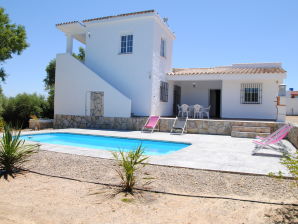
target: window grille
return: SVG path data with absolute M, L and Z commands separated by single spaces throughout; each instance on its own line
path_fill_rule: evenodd
M 260 83 L 245 83 L 241 84 L 241 100 L 240 98 L 241 104 L 261 104 L 262 102 L 262 84 Z
M 166 82 L 161 81 L 160 84 L 160 101 L 163 102 L 168 102 L 168 83 Z
M 121 36 L 121 53 L 125 54 L 126 53 L 132 53 L 133 51 L 133 35 L 127 35 L 125 36 Z

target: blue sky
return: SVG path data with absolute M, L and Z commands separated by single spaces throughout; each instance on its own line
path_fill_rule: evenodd
M 92 0 L 50 0 L 46 1 L 36 0 L 0 0 L 0 7 L 4 7 L 12 22 L 24 25 L 26 29 L 30 47 L 25 50 L 22 55 L 13 57 L 4 64 L 4 68 L 9 74 L 6 81 L 2 86 L 6 95 L 11 96 L 24 92 L 45 94 L 43 80 L 45 76 L 45 68 L 48 63 L 56 54 L 65 52 L 66 44 L 65 36 L 54 27 L 56 23 L 71 21 L 151 9 L 156 9 L 162 17 L 167 17 L 171 30 L 175 32 L 177 38 L 174 43 L 173 60 L 173 67 L 206 67 L 228 65 L 234 63 L 271 62 L 282 62 L 284 67 L 288 72 L 286 83 L 289 87 L 298 88 L 298 0 L 208 0 L 180 1 L 154 0 L 146 1 L 134 0 L 118 1 L 112 0 L 106 1 Z

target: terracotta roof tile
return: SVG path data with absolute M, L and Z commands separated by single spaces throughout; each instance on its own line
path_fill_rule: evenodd
M 116 15 L 112 16 L 100 17 L 96 18 L 88 19 L 82 21 L 83 23 L 88 22 L 100 20 L 109 19 L 119 17 L 121 17 L 135 15 L 151 13 L 153 13 L 156 11 L 154 10 L 145 10 L 147 11 L 142 11 L 129 13 Z M 69 24 L 77 23 L 80 21 L 74 21 L 70 22 L 66 22 L 57 24 L 55 25 L 58 26 Z
M 279 67 L 265 67 L 261 68 L 259 67 L 239 68 L 231 66 L 225 66 L 223 67 L 203 68 L 174 68 L 172 72 L 168 73 L 168 75 L 194 75 L 215 74 L 249 74 L 278 73 L 284 73 L 286 72 L 283 68 Z
M 56 26 L 59 26 L 69 24 L 79 23 L 79 21 L 70 21 L 72 22 L 67 22 L 56 24 Z

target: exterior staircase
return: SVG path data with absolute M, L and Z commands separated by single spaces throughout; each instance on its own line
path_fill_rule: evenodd
M 250 124 L 236 125 L 232 125 L 232 129 L 231 134 L 232 137 L 245 138 L 255 138 L 256 136 L 265 137 L 266 137 L 271 134 L 272 130 L 271 130 L 272 128 L 263 123 L 259 123 L 255 122 Z

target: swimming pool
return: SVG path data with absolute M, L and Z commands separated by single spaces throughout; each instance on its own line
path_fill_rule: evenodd
M 128 151 L 137 147 L 142 144 L 146 155 L 162 155 L 177 151 L 189 146 L 192 144 L 186 143 L 175 142 L 163 141 L 151 140 L 128 138 L 112 137 L 106 136 L 88 135 L 84 134 L 62 133 L 46 133 L 42 134 L 22 135 L 21 138 L 25 140 L 43 143 L 81 147 L 94 149 L 116 151 L 114 150 L 119 150 Z

